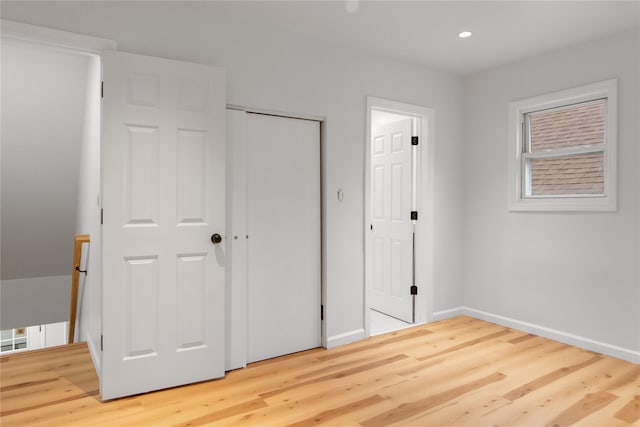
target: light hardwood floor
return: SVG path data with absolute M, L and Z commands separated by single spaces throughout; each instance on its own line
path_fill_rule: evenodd
M 640 366 L 468 317 L 457 317 L 446 320 L 382 335 L 331 350 L 317 349 L 253 364 L 246 369 L 230 372 L 225 379 L 207 382 L 101 403 L 99 399 L 98 383 L 86 346 L 79 344 L 0 358 L 1 380 L 1 423 L 3 427 L 37 425 L 55 426 L 230 425 L 280 426 L 307 426 L 321 424 L 340 426 L 556 426 L 579 425 L 599 427 L 640 425 Z

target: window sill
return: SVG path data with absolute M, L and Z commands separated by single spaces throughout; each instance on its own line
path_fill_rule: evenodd
M 511 200 L 509 206 L 509 212 L 614 212 L 618 209 L 615 199 L 610 196 L 608 197 L 586 197 L 564 198 L 531 198 Z

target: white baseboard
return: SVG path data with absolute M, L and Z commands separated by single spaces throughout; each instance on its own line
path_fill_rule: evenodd
M 356 341 L 364 339 L 366 337 L 364 329 L 359 329 L 352 331 L 329 337 L 328 336 L 326 349 L 329 349 Z
M 464 315 L 522 331 L 571 345 L 589 350 L 609 356 L 625 360 L 633 363 L 640 364 L 640 352 L 606 343 L 601 342 L 573 334 L 518 320 L 475 309 L 464 306 L 461 306 L 450 309 L 434 312 L 432 316 L 432 321 L 436 321 L 451 318 L 457 316 Z
M 638 364 L 640 363 L 640 352 L 606 343 L 601 342 L 580 336 L 522 321 L 467 307 L 461 307 L 462 314 L 490 322 L 554 340 L 571 345 Z
M 87 343 L 90 355 L 92 359 L 96 373 L 99 379 L 101 378 L 101 360 L 100 349 L 96 347 L 96 344 L 90 338 Z
M 432 316 L 432 321 L 437 321 L 454 317 L 462 315 L 464 315 L 464 307 L 460 306 L 461 307 L 457 307 L 445 310 L 434 312 Z

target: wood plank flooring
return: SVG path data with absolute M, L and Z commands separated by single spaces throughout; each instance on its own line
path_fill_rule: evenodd
M 80 344 L 0 357 L 0 422 L 1 426 L 188 426 L 211 425 L 288 426 L 334 425 L 339 426 L 562 426 L 575 425 L 599 427 L 640 425 L 640 366 L 472 318 L 462 316 L 379 336 L 330 350 L 317 349 L 252 364 L 248 368 L 228 373 L 226 378 L 102 403 L 99 398 L 98 382 L 85 344 Z

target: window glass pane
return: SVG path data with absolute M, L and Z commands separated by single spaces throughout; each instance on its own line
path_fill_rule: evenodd
M 15 338 L 22 337 L 26 336 L 26 328 L 22 327 L 20 328 L 16 328 L 15 331 Z
M 531 159 L 528 164 L 531 178 L 531 196 L 560 195 L 604 195 L 604 154 L 600 152 L 568 157 L 537 159 Z
M 7 329 L 9 330 L 2 330 L 1 333 L 1 340 L 8 340 L 13 338 L 13 330 L 11 329 Z
M 10 344 L 2 344 L 0 348 L 0 351 L 5 352 L 5 351 L 9 351 L 13 350 L 13 345 L 12 343 Z
M 590 145 L 604 144 L 605 132 L 606 100 L 602 99 L 586 103 L 576 104 L 558 109 L 529 113 L 530 145 L 530 152 L 534 153 L 551 150 Z

